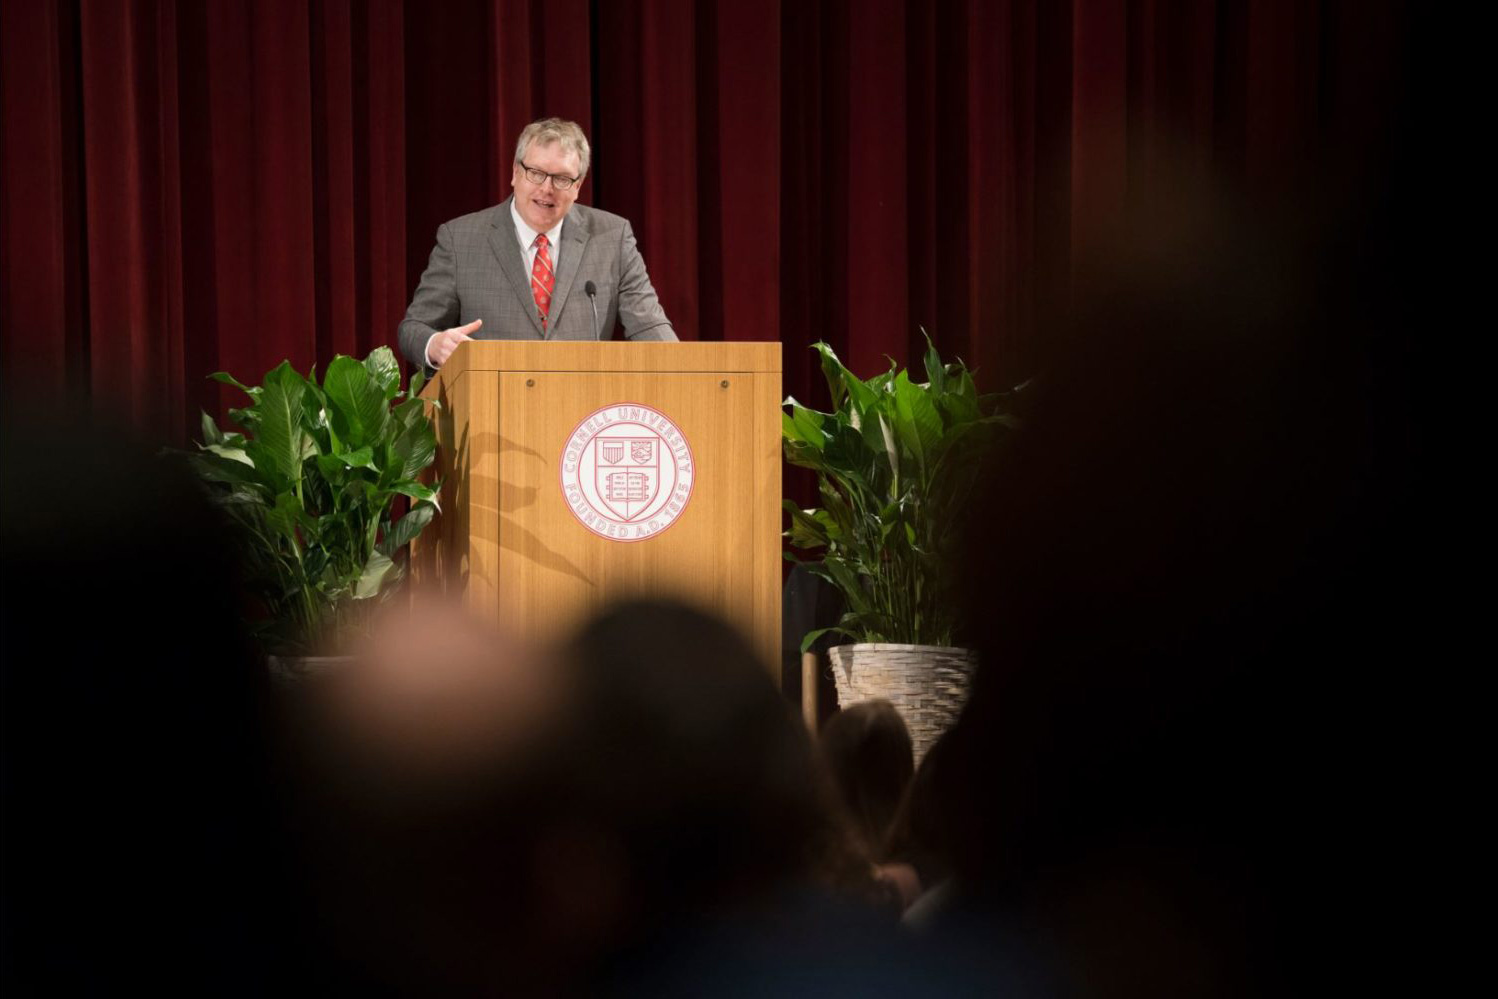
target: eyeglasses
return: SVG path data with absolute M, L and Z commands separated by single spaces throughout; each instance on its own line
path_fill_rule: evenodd
M 555 190 L 560 191 L 568 190 L 581 179 L 579 178 L 557 174 L 549 174 L 543 171 L 529 166 L 522 160 L 520 164 L 528 180 L 535 185 L 540 186 L 550 179 Z

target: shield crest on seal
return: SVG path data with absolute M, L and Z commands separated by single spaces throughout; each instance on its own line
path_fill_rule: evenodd
M 599 497 L 607 508 L 622 520 L 629 521 L 642 512 L 655 500 L 660 487 L 661 476 L 659 464 L 660 451 L 658 438 L 598 437 L 591 444 L 596 450 L 595 483 Z

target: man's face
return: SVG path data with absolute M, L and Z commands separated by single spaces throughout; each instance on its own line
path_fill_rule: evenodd
M 512 177 L 516 207 L 524 221 L 537 232 L 547 232 L 562 220 L 575 202 L 581 185 L 580 180 L 565 190 L 557 190 L 549 178 L 539 184 L 533 183 L 527 176 L 525 166 L 548 174 L 576 178 L 580 171 L 580 161 L 576 152 L 564 151 L 560 143 L 541 145 L 533 142 L 528 145 L 521 162 L 514 165 Z

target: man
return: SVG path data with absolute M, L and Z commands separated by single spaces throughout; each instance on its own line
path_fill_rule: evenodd
M 589 143 L 577 123 L 549 117 L 526 126 L 517 142 L 510 198 L 497 206 L 447 222 L 438 228 L 436 245 L 398 333 L 401 350 L 413 364 L 439 368 L 462 342 L 472 339 L 594 340 L 611 338 L 617 320 L 630 340 L 672 341 L 677 339 L 651 284 L 628 220 L 575 203 L 590 161 Z M 585 293 L 591 282 L 597 296 Z

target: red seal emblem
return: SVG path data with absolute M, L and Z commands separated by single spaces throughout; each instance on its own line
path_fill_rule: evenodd
M 599 536 L 622 542 L 641 541 L 659 534 L 679 518 L 690 499 L 694 478 L 694 464 L 691 449 L 684 435 L 671 419 L 651 407 L 621 402 L 598 410 L 581 421 L 567 439 L 560 462 L 561 490 L 570 510 L 582 525 Z

